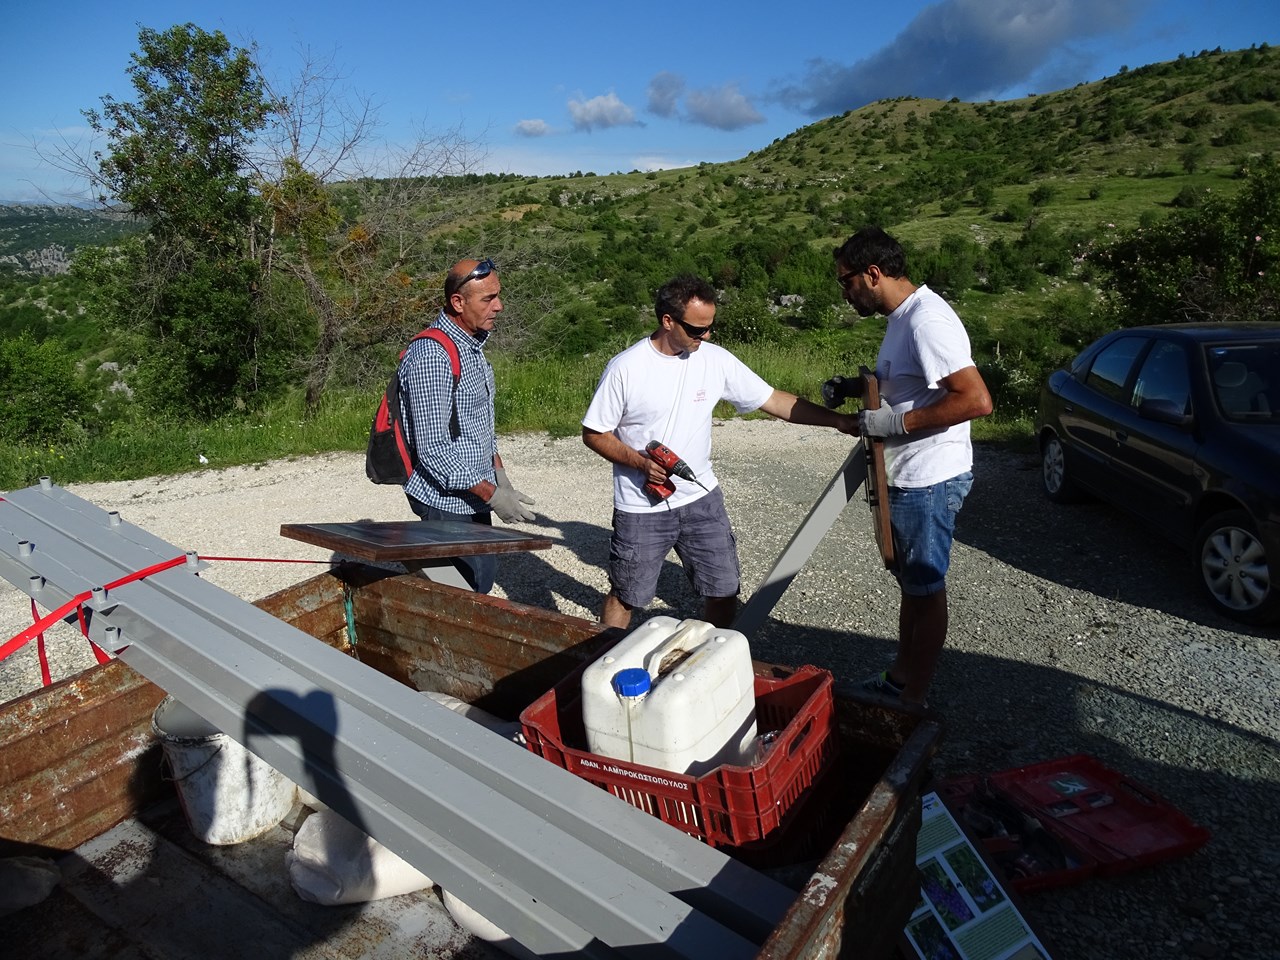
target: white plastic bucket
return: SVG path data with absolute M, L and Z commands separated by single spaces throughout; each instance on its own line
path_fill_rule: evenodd
M 297 785 L 169 695 L 155 708 L 151 728 L 160 742 L 187 821 L 193 833 L 203 842 L 215 845 L 230 845 L 250 839 L 274 827 L 289 813 L 297 794 Z
M 725 763 L 742 763 L 756 735 L 754 674 L 748 642 L 743 634 L 702 621 L 659 616 L 648 620 L 585 669 L 582 680 L 582 707 L 588 750 L 599 755 L 697 777 Z M 648 675 L 648 681 L 637 684 L 632 682 L 640 671 Z

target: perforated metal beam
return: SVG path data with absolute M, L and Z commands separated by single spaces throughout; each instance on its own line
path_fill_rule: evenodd
M 538 953 L 579 952 L 586 956 L 748 957 L 782 916 L 795 894 L 282 622 L 193 575 L 202 564 L 190 553 L 185 564 L 108 591 L 99 588 L 130 572 L 182 554 L 178 548 L 44 481 L 40 486 L 8 495 L 0 506 L 0 573 L 49 608 L 89 590 L 89 634 L 108 649 L 128 644 L 122 659 L 350 819 Z

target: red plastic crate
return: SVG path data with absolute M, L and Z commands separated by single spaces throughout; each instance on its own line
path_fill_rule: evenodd
M 835 761 L 838 745 L 830 671 L 804 665 L 784 679 L 755 677 L 757 730 L 781 732 L 760 764 L 752 766 L 724 765 L 698 777 L 594 755 L 579 747 L 586 742 L 581 709 L 581 673 L 585 665 L 523 711 L 520 717 L 529 750 L 664 821 L 714 846 L 734 846 L 762 839 L 778 826 L 787 812 Z
M 1070 884 L 1094 875 L 1115 875 L 1193 852 L 1208 840 L 1210 833 L 1146 788 L 1084 753 L 989 775 L 955 778 L 939 785 L 939 795 L 972 831 L 975 827 L 975 809 L 982 818 L 991 814 L 991 804 L 1004 804 L 1040 827 L 1059 847 L 1064 858 L 1055 870 L 1035 861 L 1034 830 L 1016 836 L 979 838 L 985 851 L 1007 875 L 1008 884 L 1022 893 Z

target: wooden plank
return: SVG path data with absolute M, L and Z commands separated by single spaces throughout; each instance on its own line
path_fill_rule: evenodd
M 874 533 L 883 563 L 888 570 L 895 571 L 897 564 L 890 521 L 890 509 L 887 497 L 888 488 L 885 463 L 883 438 L 870 438 L 863 438 L 867 459 L 866 493 L 873 520 Z M 877 378 L 869 368 L 862 366 L 859 371 L 865 382 L 864 405 L 865 409 L 879 409 L 881 403 Z
M 279 530 L 282 536 L 308 543 L 359 559 L 374 562 L 439 559 L 473 555 L 506 553 L 550 548 L 553 540 L 546 538 L 471 522 L 409 520 L 405 521 L 360 521 L 340 523 L 283 524 Z

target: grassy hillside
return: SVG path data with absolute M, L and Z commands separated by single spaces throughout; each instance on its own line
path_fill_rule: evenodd
M 843 310 L 829 277 L 829 250 L 864 223 L 879 223 L 914 250 L 912 279 L 929 280 L 999 333 L 1044 313 L 1056 296 L 1089 293 L 1069 253 L 1208 197 L 1232 193 L 1249 162 L 1280 152 L 1280 52 L 1263 45 L 1238 52 L 1214 51 L 1130 70 L 1097 82 L 1011 101 L 972 103 L 905 98 L 877 103 L 811 124 L 738 161 L 657 172 L 539 178 L 492 176 L 465 178 L 440 197 L 435 215 L 439 237 L 456 248 L 502 256 L 500 263 L 542 272 L 538 289 L 555 291 L 547 318 L 570 344 L 577 328 L 587 343 L 612 333 L 624 338 L 647 321 L 648 292 L 673 271 L 692 268 L 712 277 L 732 301 L 740 290 L 754 286 L 774 310 L 789 293 L 804 296 L 804 307 L 782 313 L 782 322 L 801 333 L 831 326 L 831 310 Z M 974 277 L 924 276 L 930 252 L 947 245 L 1044 247 L 1032 276 L 996 277 L 981 263 Z M 760 262 L 768 275 L 757 279 L 742 274 Z
M 1109 320 L 1096 309 L 1102 280 L 1082 254 L 1119 233 L 1240 188 L 1242 171 L 1262 158 L 1280 156 L 1280 53 L 1265 45 L 1237 52 L 1208 51 L 1060 91 L 1000 102 L 970 103 L 904 98 L 877 103 L 811 124 L 737 161 L 668 171 L 560 176 L 471 175 L 429 182 L 411 213 L 416 235 L 429 237 L 422 260 L 397 262 L 385 277 L 404 284 L 421 303 L 402 319 L 412 325 L 438 294 L 442 265 L 461 255 L 492 255 L 502 267 L 506 313 L 491 352 L 503 378 L 498 411 L 501 428 L 572 431 L 606 357 L 652 325 L 651 291 L 677 271 L 707 275 L 724 293 L 716 334 L 781 388 L 814 397 L 821 380 L 871 361 L 884 325 L 857 322 L 833 283 L 830 250 L 867 222 L 884 226 L 908 245 L 911 278 L 939 289 L 955 303 L 973 338 L 975 356 L 996 396 L 999 418 L 981 431 L 1008 437 L 1024 426 L 1043 373 Z M 57 338 L 86 370 L 105 360 L 129 361 L 96 322 L 82 277 L 7 278 L 0 272 L 0 337 Z M 338 446 L 359 445 L 370 395 L 379 388 L 402 340 L 398 331 L 388 341 L 350 342 L 329 388 L 346 426 L 325 431 Z M 0 210 L 0 243 L 20 235 L 72 246 L 103 241 L 105 225 L 76 212 L 53 211 L 46 226 L 28 210 Z M 331 186 L 341 221 L 331 239 L 336 250 L 358 235 L 378 239 L 360 199 L 373 192 L 398 193 L 392 181 Z M 261 436 L 262 447 L 236 440 L 239 461 L 312 449 L 314 433 L 271 447 L 272 429 L 236 433 L 230 420 L 211 429 L 242 438 Z M 108 447 L 70 449 L 59 470 L 85 479 L 123 469 Z M 135 455 L 128 472 L 139 475 L 196 442 L 190 432 L 208 428 L 175 423 L 180 442 L 152 430 L 138 433 L 170 451 Z M 291 309 L 297 356 L 310 348 L 302 295 L 283 287 L 264 300 L 266 309 Z M 33 477 L 54 454 L 51 448 L 0 452 L 0 477 Z M 297 397 L 287 397 L 265 413 L 281 423 L 295 424 Z M 98 434 L 76 423 L 63 435 Z M 355 300 L 337 288 L 334 305 Z M 375 329 L 356 315 L 353 330 Z M 118 395 L 104 409 L 122 408 Z
M 0 205 L 0 263 L 6 264 L 13 273 L 28 268 L 33 254 L 51 247 L 58 248 L 69 254 L 82 246 L 106 244 L 142 229 L 134 220 L 120 213 L 85 209 L 67 205 Z
M 699 233 L 727 233 L 763 223 L 806 229 L 815 245 L 834 243 L 863 219 L 876 219 L 914 242 L 936 241 L 947 230 L 974 230 L 989 239 L 1015 234 L 1021 222 L 1001 215 L 1041 187 L 1048 192 L 1033 205 L 1037 214 L 1065 225 L 1136 224 L 1144 214 L 1168 206 L 1183 189 L 1228 188 L 1241 161 L 1280 149 L 1280 52 L 1265 46 L 1238 52 L 1215 51 L 1131 70 L 1098 82 L 1018 100 L 975 104 L 906 98 L 879 102 L 809 125 L 738 161 L 658 172 L 542 178 L 507 178 L 477 183 L 490 217 L 510 222 L 533 219 L 547 229 L 570 224 L 589 239 L 599 239 L 603 228 L 594 222 L 602 206 L 624 221 L 655 220 L 658 228 L 680 236 L 692 225 Z

